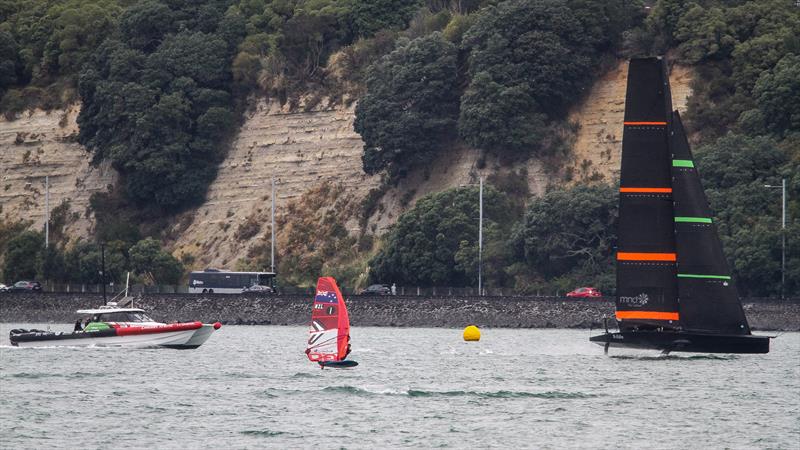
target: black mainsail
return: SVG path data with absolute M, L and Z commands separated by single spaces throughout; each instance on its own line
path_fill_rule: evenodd
M 671 99 L 668 80 L 664 66 L 658 58 L 631 60 L 629 68 L 624 123 L 620 181 L 617 268 L 617 316 L 622 330 L 644 327 L 677 326 L 679 317 L 677 298 L 676 267 L 676 248 L 673 227 L 672 188 L 671 182 L 668 119 L 671 109 Z
M 630 61 L 626 97 L 620 179 L 616 311 L 619 332 L 594 336 L 590 340 L 606 347 L 612 346 L 659 349 L 666 351 L 745 353 L 766 353 L 769 349 L 769 338 L 751 335 L 712 217 L 679 115 L 672 108 L 666 64 L 662 58 L 639 58 Z

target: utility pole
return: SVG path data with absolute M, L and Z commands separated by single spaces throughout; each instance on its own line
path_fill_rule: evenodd
M 781 223 L 782 249 L 781 274 L 781 298 L 785 299 L 785 274 L 786 252 L 786 204 L 787 200 L 786 185 L 786 179 L 783 177 L 781 186 L 764 185 L 765 188 L 780 188 L 782 191 L 782 215 Z
M 483 296 L 482 283 L 482 233 L 483 211 L 483 180 L 481 176 L 479 187 L 479 251 L 478 278 L 479 296 Z
M 101 274 L 102 290 L 104 305 L 107 305 L 106 290 L 105 255 L 105 242 L 101 242 Z
M 45 180 L 45 240 L 45 249 L 49 248 L 49 176 L 46 175 Z
M 274 275 L 275 271 L 275 179 L 273 175 L 271 182 L 272 191 L 271 196 L 271 271 Z

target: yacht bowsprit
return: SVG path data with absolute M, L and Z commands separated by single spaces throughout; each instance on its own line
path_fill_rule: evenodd
M 114 304 L 96 309 L 78 310 L 78 314 L 88 317 L 85 326 L 81 326 L 80 318 L 76 323 L 75 330 L 67 333 L 38 330 L 15 329 L 10 332 L 11 345 L 22 347 L 76 346 L 160 347 L 179 349 L 194 349 L 203 344 L 213 332 L 221 327 L 221 323 L 205 324 L 198 322 L 164 323 L 156 322 L 146 315 L 144 310 L 135 308 L 117 308 Z
M 630 60 L 624 122 L 619 201 L 616 316 L 620 331 L 594 336 L 590 340 L 605 347 L 624 347 L 706 353 L 768 353 L 769 337 L 752 335 L 736 290 L 678 112 L 672 109 L 666 65 L 662 58 L 643 58 Z

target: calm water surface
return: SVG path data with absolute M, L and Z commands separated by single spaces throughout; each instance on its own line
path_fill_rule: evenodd
M 800 333 L 786 333 L 774 341 L 770 355 L 682 355 L 659 358 L 655 352 L 612 350 L 611 357 L 603 356 L 601 347 L 588 343 L 588 330 L 528 330 L 484 329 L 480 343 L 464 343 L 459 329 L 354 328 L 352 358 L 361 364 L 353 370 L 321 370 L 304 357 L 306 327 L 225 326 L 198 350 L 79 348 L 20 349 L 9 346 L 8 331 L 21 325 L 0 324 L 0 448 L 254 448 L 518 447 L 559 448 L 591 447 L 662 448 L 800 448 Z M 72 325 L 53 325 L 67 331 Z

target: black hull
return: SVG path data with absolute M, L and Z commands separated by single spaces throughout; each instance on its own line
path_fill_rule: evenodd
M 329 361 L 319 362 L 319 365 L 323 368 L 348 368 L 357 366 L 358 364 L 357 362 L 350 360 L 344 360 L 340 361 Z
M 746 354 L 761 354 L 769 352 L 769 337 L 765 336 L 743 335 L 729 335 L 707 334 L 692 332 L 666 331 L 625 331 L 623 332 L 611 332 L 591 337 L 590 341 L 602 346 L 628 348 L 660 350 L 670 352 L 721 353 Z
M 108 337 L 116 336 L 116 329 L 108 329 L 89 332 L 58 333 L 40 330 L 12 330 L 9 336 L 10 342 L 13 346 L 18 346 L 19 343 L 32 342 L 64 341 Z

